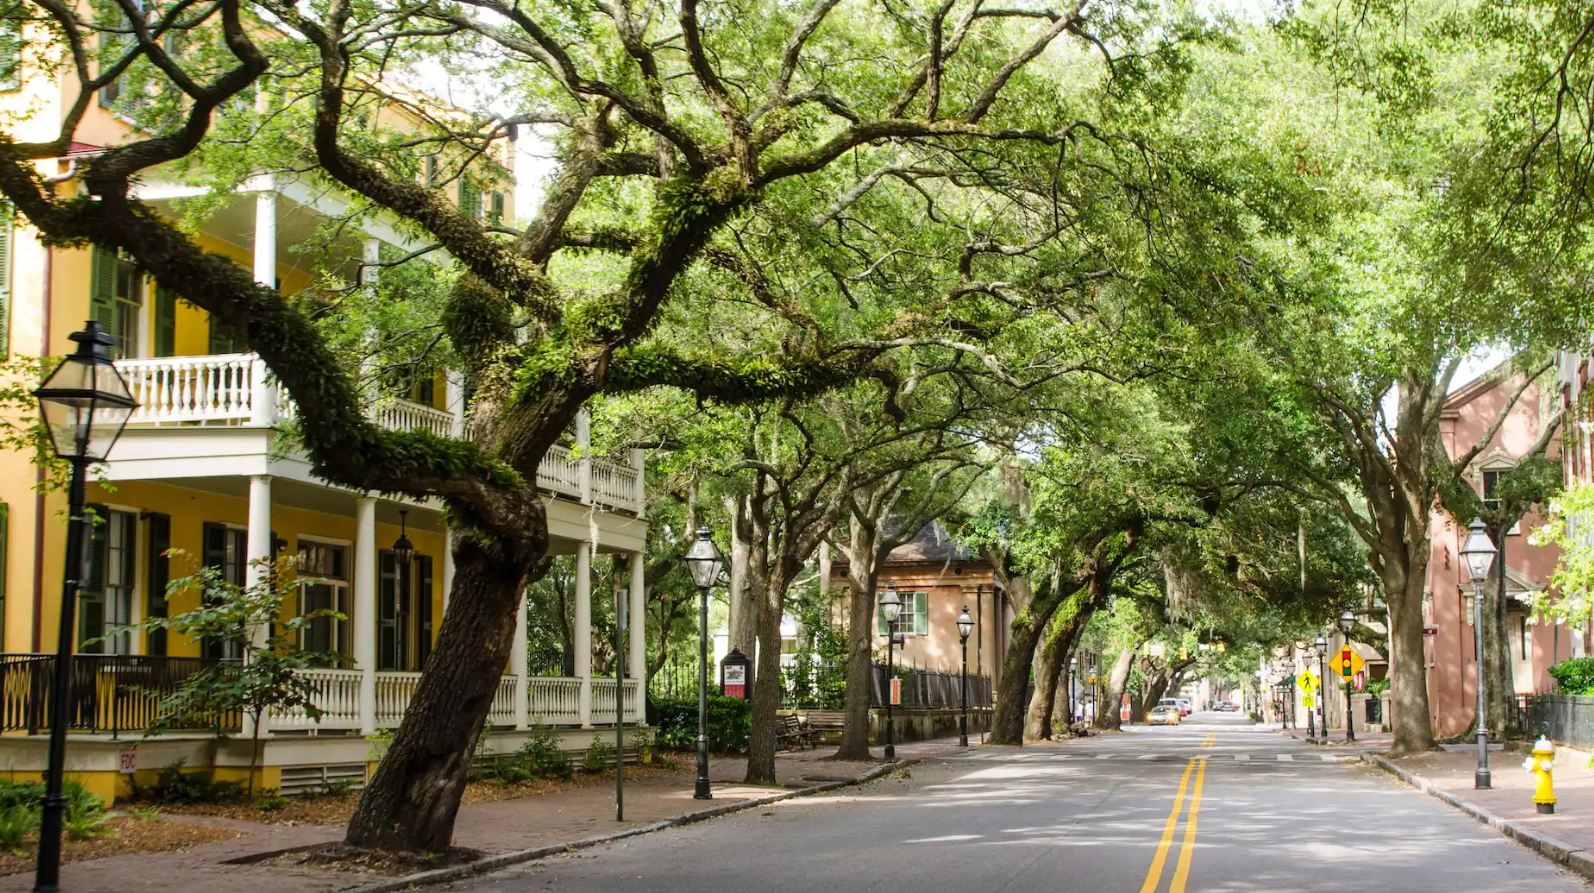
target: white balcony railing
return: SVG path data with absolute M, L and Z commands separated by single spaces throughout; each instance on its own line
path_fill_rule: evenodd
M 375 725 L 380 728 L 395 727 L 402 721 L 403 715 L 417 688 L 421 677 L 421 672 L 378 671 L 375 675 Z
M 615 680 L 611 678 L 593 678 L 592 685 L 591 721 L 595 723 L 607 724 L 615 722 L 616 699 L 615 694 Z M 638 700 L 639 688 L 636 680 L 628 679 L 624 681 L 623 692 L 626 721 L 636 721 L 640 715 L 640 705 Z
M 550 677 L 530 677 L 528 686 L 529 700 L 529 712 L 531 721 L 545 725 L 571 725 L 580 723 L 581 680 L 576 678 Z
M 203 356 L 120 360 L 115 365 L 127 380 L 137 404 L 128 425 L 144 427 L 203 427 L 253 425 L 269 426 L 296 415 L 296 406 L 276 385 L 264 363 L 252 353 Z M 588 504 L 641 513 L 645 504 L 640 468 L 590 456 L 575 458 L 567 447 L 553 446 L 538 469 L 537 484 L 544 490 Z M 368 414 L 375 423 L 395 431 L 424 431 L 440 436 L 454 436 L 467 422 L 448 411 L 402 399 L 389 399 L 371 407 Z
M 303 671 L 303 675 L 312 681 L 313 691 L 310 699 L 320 711 L 319 720 L 311 718 L 308 712 L 301 708 L 273 712 L 269 719 L 269 727 L 273 729 L 360 729 L 360 687 L 362 674 L 359 670 L 337 669 L 315 669 Z

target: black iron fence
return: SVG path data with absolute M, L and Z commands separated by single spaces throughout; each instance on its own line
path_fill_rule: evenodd
M 845 665 L 799 662 L 781 666 L 781 705 L 783 709 L 841 710 L 845 699 L 847 674 Z M 900 706 L 924 708 L 957 708 L 960 704 L 960 673 L 898 668 L 897 674 L 901 682 Z M 696 661 L 671 661 L 666 663 L 648 679 L 648 693 L 655 699 L 693 698 L 697 695 L 698 673 Z M 992 703 L 992 689 L 989 677 L 972 675 L 967 676 L 969 707 L 988 708 Z M 887 667 L 875 664 L 872 669 L 870 699 L 871 707 L 884 707 L 888 688 Z M 718 668 L 710 666 L 710 692 L 718 691 Z
M 178 657 L 78 654 L 72 659 L 72 678 L 67 721 L 69 730 L 116 733 L 146 728 L 158 717 L 160 701 L 177 692 L 184 682 L 205 668 L 232 666 L 237 662 Z M 55 660 L 54 654 L 0 654 L 0 732 L 25 732 L 30 735 L 49 731 Z M 178 717 L 167 726 L 179 730 L 239 729 L 242 720 L 237 712 Z
M 1526 714 L 1525 731 L 1531 735 L 1543 735 L 1556 742 L 1583 749 L 1594 747 L 1594 696 L 1582 696 L 1551 694 L 1541 694 L 1526 698 Z

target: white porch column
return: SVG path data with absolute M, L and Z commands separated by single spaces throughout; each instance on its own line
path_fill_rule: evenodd
M 445 375 L 445 405 L 452 416 L 452 422 L 451 433 L 454 438 L 464 439 L 466 430 L 465 403 L 465 393 L 463 377 L 459 372 L 450 369 Z
M 455 574 L 453 551 L 455 540 L 454 530 L 445 528 L 445 540 L 442 561 L 442 611 L 446 615 Z
M 645 517 L 646 505 L 645 454 L 642 449 L 637 448 L 630 451 L 630 463 L 636 474 L 633 498 L 638 517 Z
M 253 277 L 256 283 L 275 288 L 277 259 L 277 216 L 276 193 L 269 188 L 271 184 L 268 178 L 268 188 L 255 195 L 255 221 L 253 251 Z M 251 424 L 267 427 L 277 422 L 277 386 L 269 381 L 265 362 L 256 357 L 251 368 Z
M 628 678 L 642 681 L 645 677 L 645 647 L 646 643 L 645 624 L 646 620 L 645 587 L 645 555 L 639 551 L 630 554 L 630 581 L 628 595 L 628 613 L 629 635 L 627 662 Z
M 526 729 L 529 724 L 529 675 L 527 651 L 528 645 L 528 620 L 524 596 L 522 595 L 515 616 L 515 624 L 510 665 L 510 672 L 515 678 L 515 729 Z
M 583 542 L 579 544 L 576 556 L 575 591 L 576 596 L 574 634 L 574 669 L 581 682 L 579 710 L 580 723 L 583 728 L 591 728 L 592 685 L 591 680 L 591 544 Z
M 362 734 L 369 735 L 375 732 L 376 681 L 375 677 L 376 647 L 375 637 L 377 574 L 376 524 L 375 520 L 376 498 L 359 496 L 356 500 L 356 536 L 354 566 L 354 608 L 350 621 L 354 628 L 354 658 L 361 675 L 358 707 Z
M 269 188 L 256 194 L 254 243 L 253 248 L 253 274 L 255 282 L 275 288 L 277 260 L 277 230 L 276 193 Z
M 268 563 L 274 556 L 271 519 L 271 476 L 253 475 L 249 480 L 248 514 L 246 538 L 246 585 L 252 588 L 267 581 L 270 569 Z M 265 645 L 269 632 L 266 625 L 257 625 L 248 630 L 251 644 L 257 648 Z M 248 716 L 243 719 L 243 734 L 251 738 L 257 732 Z M 263 737 L 267 734 L 268 717 L 263 715 L 258 733 Z
M 590 455 L 590 416 L 586 410 L 580 410 L 576 418 L 576 445 L 580 453 L 579 466 L 579 491 L 580 501 L 584 504 L 592 504 L 592 463 Z

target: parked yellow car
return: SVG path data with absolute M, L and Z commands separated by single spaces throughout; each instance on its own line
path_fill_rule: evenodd
M 1176 725 L 1181 723 L 1181 711 L 1179 707 L 1174 705 L 1163 705 L 1155 708 L 1150 712 L 1149 723 L 1153 725 Z

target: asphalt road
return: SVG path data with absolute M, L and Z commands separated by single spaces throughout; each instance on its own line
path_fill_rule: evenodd
M 1406 891 L 1558 893 L 1589 890 L 1583 881 L 1461 814 L 1352 760 L 1354 750 L 1310 747 L 1227 714 L 1198 714 L 1179 727 L 1142 728 L 1051 747 L 987 748 L 910 767 L 903 774 L 837 795 L 806 798 L 518 867 L 452 886 L 475 893 L 639 893 L 649 891 L 822 893 L 1060 891 L 1116 893 L 1215 893 L 1219 891 Z

